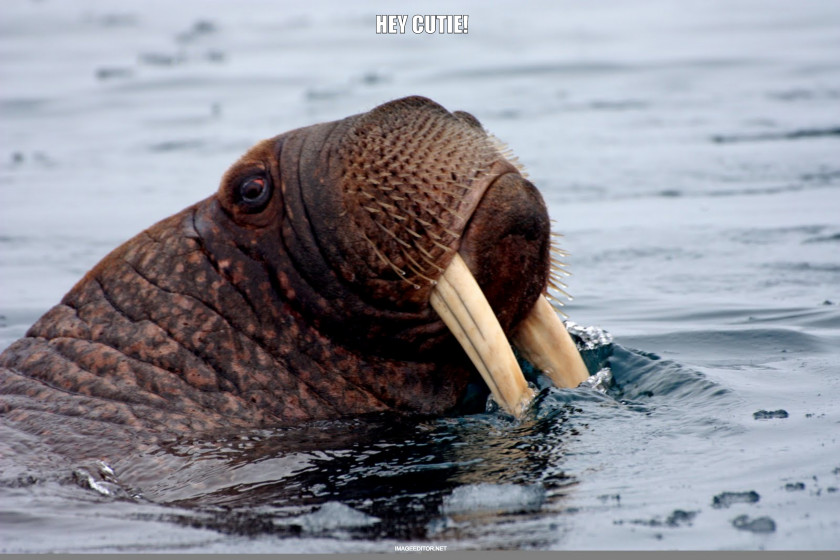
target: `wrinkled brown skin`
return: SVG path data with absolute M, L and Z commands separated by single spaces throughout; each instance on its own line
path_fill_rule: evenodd
M 71 447 L 87 441 L 122 440 L 139 434 L 150 439 L 208 432 L 287 425 L 382 411 L 436 415 L 454 411 L 476 372 L 428 303 L 433 282 L 458 250 L 473 272 L 508 332 L 525 316 L 548 279 L 549 221 L 541 196 L 496 149 L 474 117 L 463 112 L 450 113 L 429 99 L 414 97 L 388 103 L 361 115 L 295 130 L 257 144 L 224 174 L 218 193 L 147 229 L 110 253 L 0 357 L 0 413 L 15 428 Z M 254 176 L 269 182 L 271 195 L 264 207 L 247 205 L 238 193 L 241 184 Z

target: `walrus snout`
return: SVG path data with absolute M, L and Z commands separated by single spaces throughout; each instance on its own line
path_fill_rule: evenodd
M 550 229 L 546 207 L 537 189 L 520 174 L 516 165 L 505 156 L 499 142 L 486 132 L 476 117 L 464 112 L 451 113 L 433 101 L 419 96 L 393 101 L 336 125 L 328 135 L 334 142 L 326 151 L 326 170 L 319 170 L 318 179 L 338 182 L 337 193 L 330 189 L 309 207 L 345 224 L 340 230 L 319 228 L 325 255 L 344 282 L 350 284 L 370 306 L 357 306 L 357 316 L 384 317 L 386 309 L 396 313 L 415 313 L 433 320 L 428 314 L 428 304 L 455 335 L 503 407 L 517 414 L 531 395 L 504 335 L 529 315 L 547 286 L 550 266 Z M 419 340 L 417 329 L 404 336 L 397 328 L 368 335 L 366 343 L 390 349 L 401 339 Z M 479 293 L 450 292 L 451 300 L 442 297 L 444 285 L 453 286 L 446 274 L 455 266 L 460 272 L 453 274 L 473 292 L 477 280 Z M 588 375 L 575 349 L 576 361 L 569 377 L 563 379 L 564 385 L 576 385 Z M 491 341 L 479 341 L 468 333 L 472 327 L 493 335 Z M 453 314 L 467 296 L 474 303 L 464 309 L 463 321 Z M 556 363 L 558 359 L 537 357 L 537 349 L 523 349 L 540 363 Z M 565 335 L 552 324 L 552 336 Z M 538 351 L 557 354 L 551 346 Z M 479 276 L 468 281 L 467 273 Z M 485 351 L 476 350 L 487 342 Z
M 546 287 L 550 272 L 550 222 L 545 204 L 535 186 L 517 172 L 504 174 L 495 180 L 487 190 L 467 225 L 458 250 L 494 310 L 503 330 L 508 332 L 526 316 Z
M 560 387 L 574 387 L 588 377 L 588 372 L 569 334 L 544 296 L 552 271 L 550 221 L 542 198 L 534 185 L 517 172 L 503 174 L 491 184 L 475 210 L 462 237 L 458 253 L 442 276 L 443 282 L 432 293 L 432 305 L 459 340 L 500 404 L 508 411 L 518 416 L 530 402 L 534 392 L 527 386 L 506 336 L 511 333 L 513 343 L 527 359 L 543 371 Z
M 549 219 L 545 205 L 537 189 L 521 175 L 516 164 L 506 157 L 500 142 L 486 132 L 476 117 L 461 111 L 452 113 L 427 98 L 413 97 L 390 102 L 356 118 L 339 142 L 337 165 L 342 182 L 342 215 L 353 221 L 355 237 L 346 231 L 334 246 L 340 247 L 344 265 L 354 250 L 363 255 L 364 271 L 357 267 L 344 278 L 354 281 L 384 307 L 422 311 L 428 303 L 451 330 L 502 406 L 518 415 L 531 396 L 505 335 L 523 322 L 530 327 L 516 330 L 547 336 L 547 342 L 523 335 L 514 338 L 525 354 L 550 373 L 560 386 L 575 386 L 589 374 L 556 314 L 551 320 L 542 294 L 547 288 L 551 268 Z

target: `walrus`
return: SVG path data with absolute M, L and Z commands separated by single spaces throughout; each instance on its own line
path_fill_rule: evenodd
M 18 430 L 70 446 L 107 437 L 114 441 L 137 433 L 158 436 L 280 426 L 384 411 L 437 416 L 457 410 L 470 384 L 481 378 L 502 409 L 520 416 L 533 396 L 510 345 L 561 387 L 574 387 L 589 376 L 585 365 L 546 295 L 555 272 L 550 222 L 543 198 L 501 145 L 469 112 L 449 111 L 427 98 L 410 97 L 383 104 L 365 113 L 293 130 L 256 144 L 225 173 L 215 194 L 150 227 L 112 251 L 0 356 L 0 414 Z

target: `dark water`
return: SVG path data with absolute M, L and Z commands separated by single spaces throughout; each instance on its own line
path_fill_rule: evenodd
M 468 13 L 471 33 L 464 36 L 376 36 L 373 16 L 386 8 L 373 6 L 294 7 L 274 3 L 182 2 L 57 2 L 5 1 L 0 14 L 0 348 L 8 345 L 110 249 L 145 227 L 214 191 L 221 173 L 253 142 L 291 128 L 358 112 L 408 93 L 428 95 L 451 109 L 467 109 L 515 150 L 542 191 L 571 258 L 569 318 L 614 338 L 586 351 L 592 371 L 608 366 L 612 379 L 606 388 L 543 389 L 528 418 L 517 423 L 496 412 L 410 423 L 381 416 L 218 438 L 175 441 L 151 455 L 127 457 L 112 465 L 69 465 L 5 426 L 0 431 L 0 551 L 390 552 L 396 544 L 432 543 L 458 548 L 622 549 L 679 548 L 840 549 L 840 246 L 840 8 L 830 1 L 544 2 L 525 12 L 513 2 L 492 10 L 480 2 L 406 7 L 406 13 Z M 39 457 L 37 466 L 23 467 L 22 455 Z

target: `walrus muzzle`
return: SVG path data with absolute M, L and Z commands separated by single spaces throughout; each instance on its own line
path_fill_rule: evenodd
M 71 434 L 118 434 L 117 425 L 132 431 L 177 433 L 279 425 L 381 411 L 438 414 L 460 410 L 469 387 L 481 376 L 500 406 L 519 416 L 532 397 L 510 344 L 561 387 L 573 387 L 588 377 L 585 365 L 545 295 L 554 275 L 550 224 L 544 200 L 498 143 L 471 114 L 449 111 L 426 98 L 410 97 L 381 105 L 364 114 L 293 130 L 257 144 L 226 172 L 215 194 L 156 224 L 116 249 L 82 278 L 64 298 L 0 356 L 0 413 L 16 424 L 63 441 Z
M 374 222 L 364 239 L 386 269 L 379 271 L 378 277 L 394 271 L 402 282 L 419 290 L 425 286 L 431 288 L 413 295 L 428 301 L 462 347 L 500 405 L 518 417 L 533 396 L 516 361 L 505 331 L 510 331 L 520 352 L 561 387 L 575 387 L 589 375 L 571 338 L 544 295 L 551 272 L 549 219 L 539 192 L 505 156 L 502 144 L 487 134 L 473 115 L 459 112 L 452 114 L 425 98 L 407 98 L 378 108 L 358 119 L 348 136 L 353 139 L 342 163 L 345 192 L 356 193 L 357 201 L 344 206 L 356 223 Z M 382 238 L 382 231 L 388 244 L 370 242 L 371 237 Z M 491 291 L 492 306 L 484 292 Z M 481 283 L 474 278 L 473 269 L 479 274 Z

